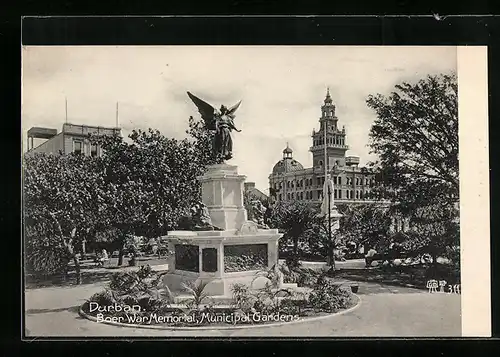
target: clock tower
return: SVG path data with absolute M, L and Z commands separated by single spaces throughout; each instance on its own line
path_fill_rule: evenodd
M 338 126 L 338 119 L 335 114 L 335 106 L 330 95 L 329 89 L 328 88 L 324 103 L 321 107 L 320 127 L 319 131 L 313 131 L 312 136 L 313 144 L 310 148 L 310 150 L 313 155 L 313 168 L 324 171 L 325 159 L 325 145 L 326 145 L 327 169 L 330 170 L 336 165 L 341 167 L 345 165 L 345 157 L 346 151 L 350 148 L 346 144 L 346 139 L 345 126 L 340 130 Z M 325 130 L 326 132 L 326 144 L 325 142 Z

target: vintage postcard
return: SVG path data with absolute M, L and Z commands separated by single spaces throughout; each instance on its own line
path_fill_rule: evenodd
M 490 336 L 489 217 L 487 73 L 486 47 L 426 46 L 26 46 L 22 48 L 22 157 L 24 236 L 24 337 L 223 337 L 439 337 Z

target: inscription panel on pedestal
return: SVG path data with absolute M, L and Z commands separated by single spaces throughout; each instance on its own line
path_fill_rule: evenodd
M 205 248 L 203 249 L 202 250 L 202 271 L 205 272 L 215 272 L 218 270 L 217 267 L 217 249 L 215 248 Z
M 199 247 L 195 245 L 189 245 L 175 244 L 175 266 L 176 270 L 180 270 L 194 272 L 199 272 Z
M 242 244 L 240 245 L 228 245 L 224 246 L 224 272 L 235 272 L 255 270 L 267 269 L 268 265 L 268 244 Z

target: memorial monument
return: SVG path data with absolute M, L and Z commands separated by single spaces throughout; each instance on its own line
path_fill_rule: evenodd
M 224 163 L 209 166 L 205 174 L 197 179 L 201 182 L 202 204 L 208 213 L 205 221 L 208 228 L 204 230 L 193 230 L 171 231 L 163 238 L 168 241 L 169 249 L 173 253 L 168 263 L 169 271 L 164 278 L 164 283 L 173 291 L 182 291 L 183 284 L 191 281 L 207 283 L 204 292 L 213 297 L 231 297 L 231 284 L 240 283 L 251 285 L 257 272 L 274 267 L 278 262 L 278 240 L 282 236 L 277 229 L 268 229 L 248 219 L 243 200 L 244 184 L 246 176 L 239 174 L 237 166 L 227 164 L 226 161 L 232 158 L 233 144 L 231 131 L 239 131 L 234 124 L 235 113 L 242 101 L 229 108 L 222 105 L 218 111 L 211 105 L 188 92 L 188 95 L 197 107 L 205 124 L 205 128 L 214 132 L 214 136 L 212 150 Z

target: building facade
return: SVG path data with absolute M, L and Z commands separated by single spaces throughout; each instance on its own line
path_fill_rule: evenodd
M 121 135 L 121 128 L 109 128 L 97 126 L 81 125 L 64 123 L 62 129 L 58 134 L 56 129 L 34 127 L 28 130 L 28 149 L 27 153 L 41 152 L 45 153 L 58 154 L 81 153 L 87 156 L 100 156 L 102 151 L 99 145 L 92 145 L 89 140 L 89 134 L 106 135 Z M 44 142 L 35 147 L 34 144 L 34 139 L 44 139 Z
M 262 201 L 267 201 L 269 197 L 264 193 L 255 187 L 255 183 L 253 182 L 246 182 L 245 181 L 244 186 L 245 193 L 253 197 Z
M 293 151 L 288 145 L 283 151 L 283 158 L 275 164 L 269 178 L 270 188 L 277 201 L 296 200 L 304 200 L 314 202 L 320 202 L 322 198 L 325 179 L 325 165 L 333 180 L 334 186 L 334 198 L 336 203 L 365 203 L 372 202 L 370 191 L 375 184 L 375 179 L 372 171 L 368 168 L 359 166 L 359 156 L 346 156 L 346 151 L 349 149 L 345 127 L 339 128 L 338 119 L 335 113 L 335 106 L 328 90 L 321 109 L 320 126 L 318 131 L 312 130 L 312 145 L 309 150 L 312 154 L 313 168 L 304 168 L 302 164 L 293 158 Z

